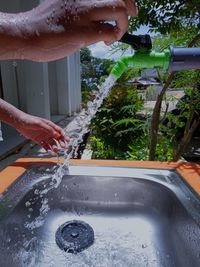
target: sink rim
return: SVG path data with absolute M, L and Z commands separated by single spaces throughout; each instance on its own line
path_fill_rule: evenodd
M 65 175 L 64 177 L 81 176 L 95 177 L 99 178 L 104 177 L 111 178 L 136 179 L 150 181 L 160 184 L 172 191 L 190 213 L 197 223 L 200 224 L 200 216 L 196 210 L 200 210 L 200 197 L 196 193 L 196 192 L 189 188 L 180 175 L 175 169 L 150 169 L 127 167 L 121 167 L 113 166 L 115 167 L 101 166 L 75 166 L 71 165 L 69 168 L 69 175 Z M 26 173 L 34 170 L 34 168 L 38 170 L 38 165 L 32 165 L 29 170 L 22 174 L 9 188 L 9 189 L 0 196 L 0 210 L 1 208 L 1 203 L 9 201 L 11 207 L 6 212 L 7 216 L 11 213 L 13 208 L 17 206 L 12 203 L 17 203 L 38 183 L 42 181 L 49 180 L 50 178 L 49 174 L 43 173 L 42 178 L 40 172 L 37 173 L 37 177 L 31 177 Z M 104 171 L 111 172 L 113 174 L 105 175 L 103 174 Z M 0 217 L 0 221 L 7 217 L 4 212 L 4 216 Z M 40 165 L 40 168 L 46 168 L 48 165 Z M 157 175 L 157 177 L 153 177 L 150 175 Z M 165 179 L 162 179 L 164 175 Z M 18 192 L 16 195 L 16 190 Z M 7 209 L 9 206 L 7 204 Z
M 139 168 L 156 169 L 160 169 L 175 170 L 182 178 L 187 184 L 189 186 L 200 196 L 200 164 L 195 163 L 181 162 L 169 162 L 147 161 L 138 161 L 116 160 L 70 160 L 70 164 L 74 165 L 85 166 L 95 166 L 124 167 Z M 0 171 L 0 195 L 9 188 L 9 186 L 13 184 L 19 176 L 21 176 L 24 172 L 28 170 L 30 166 L 34 165 L 43 164 L 54 165 L 58 163 L 58 159 L 54 157 L 48 158 L 40 158 L 36 157 L 34 158 L 20 158 L 4 169 Z M 64 158 L 60 158 L 59 163 L 64 163 Z

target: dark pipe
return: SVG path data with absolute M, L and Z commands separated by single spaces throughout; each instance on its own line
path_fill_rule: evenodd
M 170 73 L 172 71 L 176 71 L 194 69 L 200 69 L 200 48 L 187 48 L 175 47 L 171 47 L 170 49 L 171 55 L 169 69 Z

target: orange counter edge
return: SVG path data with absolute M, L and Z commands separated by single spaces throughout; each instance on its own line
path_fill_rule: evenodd
M 87 166 L 85 165 L 92 166 L 107 166 L 130 167 L 146 168 L 159 169 L 175 169 L 192 188 L 200 195 L 200 164 L 180 162 L 175 163 L 173 162 L 161 162 L 155 161 L 157 162 L 145 161 L 134 161 L 112 160 L 70 160 L 70 164 L 72 165 Z M 0 193 L 2 193 L 21 175 L 28 169 L 30 165 L 37 164 L 57 164 L 58 161 L 57 158 L 22 158 L 17 160 L 13 163 L 4 169 L 0 173 Z M 60 162 L 63 162 L 63 159 L 60 159 Z

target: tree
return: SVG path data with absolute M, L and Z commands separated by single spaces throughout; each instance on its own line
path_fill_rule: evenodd
M 147 25 L 153 31 L 163 34 L 168 34 L 175 31 L 178 33 L 180 31 L 184 28 L 187 27 L 199 29 L 200 27 L 200 0 L 181 0 L 177 1 L 171 0 L 158 0 L 154 1 L 150 0 L 138 0 L 137 4 L 139 12 L 137 18 L 131 18 L 129 24 L 130 31 L 137 29 L 142 25 Z
M 130 31 L 137 29 L 141 25 L 148 25 L 152 31 L 162 34 L 169 34 L 169 40 L 182 45 L 187 45 L 191 47 L 196 45 L 200 38 L 199 27 L 200 29 L 200 0 L 187 1 L 181 0 L 180 1 L 166 0 L 167 1 L 161 0 L 154 1 L 148 0 L 138 0 L 137 3 L 139 11 L 138 17 L 130 19 L 129 27 Z M 156 149 L 157 143 L 160 118 L 161 104 L 164 96 L 168 88 L 175 77 L 175 73 L 170 73 L 168 78 L 165 83 L 162 90 L 159 95 L 153 112 L 150 133 L 150 149 L 149 160 L 155 160 L 156 156 Z M 190 134 L 185 133 L 188 137 L 183 139 L 182 147 L 186 147 L 185 142 L 189 140 L 189 136 L 191 139 L 191 131 Z M 181 153 L 178 153 L 173 159 L 177 160 Z M 179 151 L 185 150 L 179 147 Z M 189 128 L 187 127 L 187 128 L 189 132 Z M 198 126 L 192 127 L 194 128 Z
M 86 103 L 92 96 L 92 91 L 94 90 L 98 90 L 98 87 L 101 83 L 109 74 L 112 67 L 114 63 L 112 60 L 107 59 L 103 59 L 95 57 L 93 57 L 91 52 L 89 48 L 83 48 L 80 53 L 81 63 L 81 82 L 82 94 L 83 102 Z
M 137 140 L 144 137 L 144 133 L 147 133 L 147 124 L 146 120 L 142 116 L 138 116 L 137 112 L 142 110 L 144 102 L 143 98 L 137 93 L 136 87 L 131 84 L 127 82 L 133 75 L 136 71 L 129 68 L 120 78 L 114 86 L 111 91 L 108 97 L 104 101 L 103 105 L 101 109 L 96 115 L 96 116 L 92 122 L 92 134 L 90 138 L 94 158 L 117 159 L 126 159 L 129 146 L 132 143 L 137 139 Z

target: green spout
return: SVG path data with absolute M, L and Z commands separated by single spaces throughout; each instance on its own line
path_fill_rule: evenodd
M 170 50 L 167 49 L 162 52 L 148 51 L 142 51 L 140 50 L 135 52 L 133 55 L 129 56 L 125 56 L 123 57 L 116 63 L 111 72 L 111 74 L 118 78 L 119 78 L 128 67 L 134 67 L 138 69 L 149 68 L 154 68 L 156 67 L 161 68 L 166 70 L 169 68 L 170 60 Z

